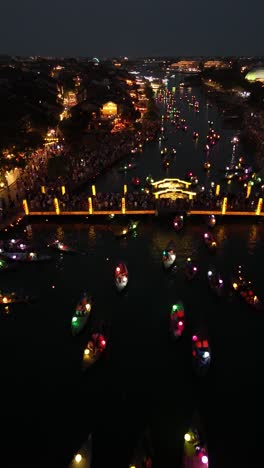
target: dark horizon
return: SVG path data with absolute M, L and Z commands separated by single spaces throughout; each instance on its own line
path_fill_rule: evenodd
M 26 4 L 15 0 L 11 3 L 5 3 L 2 7 L 1 16 L 2 22 L 0 36 L 1 47 L 8 55 L 35 56 L 110 56 L 227 56 L 258 56 L 263 54 L 263 44 L 262 20 L 264 13 L 264 5 L 256 0 L 249 2 L 241 3 L 224 0 L 218 4 L 205 0 L 202 5 L 193 0 L 189 0 L 188 5 L 176 3 L 172 0 L 164 2 L 146 0 L 143 4 L 140 0 L 135 0 L 132 5 L 116 0 L 110 3 L 104 0 L 92 5 L 79 1 L 74 7 L 69 0 L 55 2 L 50 0 L 39 4 L 32 0 L 27 0 Z

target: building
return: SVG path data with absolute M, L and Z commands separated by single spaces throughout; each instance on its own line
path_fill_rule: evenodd
M 105 103 L 102 108 L 101 113 L 102 117 L 107 118 L 115 117 L 117 114 L 118 113 L 117 104 L 111 101 L 110 101 L 106 103 Z
M 211 68 L 220 69 L 225 69 L 230 67 L 231 66 L 227 63 L 223 61 L 219 60 L 209 60 L 205 62 L 203 66 L 204 66 L 205 69 Z
M 172 70 L 182 72 L 187 72 L 192 73 L 196 72 L 196 73 L 200 71 L 199 62 L 194 60 L 182 60 L 171 64 L 170 67 Z
M 255 82 L 257 81 L 263 83 L 264 83 L 264 67 L 258 67 L 260 68 L 255 68 L 251 70 L 246 74 L 245 79 L 251 82 Z

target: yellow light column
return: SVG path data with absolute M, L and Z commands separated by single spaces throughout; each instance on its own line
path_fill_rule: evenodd
M 61 191 L 63 196 L 66 192 L 65 186 L 61 186 Z
M 251 193 L 251 185 L 247 185 L 247 189 L 246 198 L 250 198 L 249 197 Z
M 46 193 L 45 186 L 41 186 L 41 193 L 44 194 Z
M 122 201 L 121 205 L 122 209 L 121 207 L 122 213 L 123 214 L 127 213 L 126 212 L 126 208 L 125 199 L 126 198 L 122 197 Z
M 26 199 L 24 199 L 23 202 L 23 210 L 24 208 L 25 215 L 29 215 L 29 211 L 28 204 Z
M 227 197 L 224 197 L 222 205 L 222 214 L 223 216 L 226 212 L 227 208 Z
M 127 191 L 127 186 L 128 185 L 124 184 L 123 191 L 124 195 L 126 195 Z
M 256 211 L 256 215 L 259 216 L 261 212 L 263 204 L 263 198 L 259 198 L 257 207 Z
M 54 198 L 54 205 L 56 214 L 58 215 L 60 214 L 60 210 L 58 198 Z
M 88 200 L 88 208 L 89 214 L 92 214 L 93 212 L 92 197 L 89 197 Z
M 95 185 L 92 185 L 92 195 L 95 196 L 96 196 L 96 189 Z
M 216 188 L 215 194 L 217 197 L 220 193 L 220 185 L 218 184 L 217 183 Z

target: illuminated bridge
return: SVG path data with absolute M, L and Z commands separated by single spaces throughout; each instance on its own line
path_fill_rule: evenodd
M 179 179 L 165 179 L 155 182 L 150 180 L 149 187 L 142 191 L 128 193 L 126 184 L 123 188 L 123 193 L 107 194 L 97 194 L 95 185 L 92 186 L 92 192 L 90 196 L 78 198 L 76 203 L 74 196 L 70 197 L 66 203 L 63 197 L 65 194 L 65 187 L 61 186 L 61 196 L 59 192 L 53 199 L 53 204 L 47 208 L 47 203 L 42 209 L 31 204 L 24 198 L 23 205 L 24 214 L 28 216 L 77 216 L 100 215 L 156 215 L 182 213 L 189 215 L 197 215 L 238 216 L 242 217 L 249 216 L 255 216 L 260 217 L 264 216 L 263 205 L 263 197 L 250 199 L 250 189 L 242 199 L 233 201 L 226 196 L 220 196 L 220 185 L 216 185 L 215 194 L 211 199 L 204 201 L 199 199 L 199 195 L 193 189 L 190 182 L 183 181 Z M 41 187 L 42 194 L 45 194 L 45 187 Z

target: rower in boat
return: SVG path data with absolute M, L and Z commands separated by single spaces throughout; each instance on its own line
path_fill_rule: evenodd
M 83 370 L 87 369 L 89 367 L 97 361 L 101 356 L 105 350 L 107 345 L 107 341 L 105 336 L 101 333 L 93 333 L 91 336 L 90 340 L 88 342 L 83 354 Z
M 206 171 L 210 170 L 211 166 L 211 163 L 208 161 L 206 161 L 203 166 Z
M 175 230 L 176 231 L 180 231 L 183 227 L 184 223 L 184 219 L 182 215 L 180 216 L 175 216 L 174 220 L 173 221 L 173 226 Z
M 92 299 L 85 293 L 77 305 L 74 312 L 71 323 L 71 329 L 73 336 L 75 336 L 81 332 L 84 328 L 88 321 L 89 317 L 91 313 L 92 305 Z
M 185 275 L 188 280 L 192 280 L 197 274 L 198 272 L 198 268 L 196 264 L 194 263 L 190 257 L 188 257 L 185 264 Z
M 211 354 L 208 341 L 207 339 L 203 339 L 201 338 L 197 335 L 193 335 L 192 338 L 192 350 L 193 364 L 195 372 L 199 375 L 201 375 L 205 374 L 208 370 L 210 366 L 211 360 Z
M 184 330 L 185 326 L 185 316 L 184 307 L 182 303 L 183 302 L 178 301 L 177 303 L 172 305 L 170 315 L 170 330 L 174 338 L 178 338 L 183 335 L 182 334 Z
M 115 271 L 115 282 L 117 290 L 121 292 L 123 290 L 124 290 L 128 283 L 128 271 L 126 266 L 124 263 L 120 263 L 116 266 Z
M 217 273 L 214 269 L 210 269 L 207 273 L 207 276 L 210 288 L 214 292 L 219 296 L 220 296 L 223 294 L 224 290 L 224 284 L 223 280 L 218 272 Z
M 15 262 L 21 262 L 30 263 L 39 262 L 43 262 L 51 260 L 51 256 L 46 255 L 42 255 L 37 252 L 33 251 L 35 252 L 3 252 L 2 251 L 1 256 L 7 258 L 12 261 Z
M 133 177 L 132 180 L 132 184 L 136 187 L 138 187 L 140 184 L 140 179 L 137 175 L 137 177 Z
M 162 260 L 165 269 L 168 269 L 173 266 L 173 265 L 176 260 L 176 248 L 175 244 L 171 241 L 163 252 Z
M 50 247 L 60 252 L 65 253 L 76 253 L 76 249 L 73 248 L 66 244 L 62 242 L 57 239 L 55 241 L 50 244 L 48 244 L 48 247 Z
M 206 246 L 212 251 L 216 249 L 217 245 L 215 238 L 213 237 L 211 233 L 206 232 L 204 235 L 204 241 Z
M 208 219 L 208 225 L 211 229 L 212 228 L 216 225 L 216 219 L 214 215 L 210 215 Z
M 123 166 L 118 169 L 119 172 L 126 172 L 133 169 L 137 167 L 138 166 L 134 163 L 128 163 L 128 164 Z
M 7 241 L 7 248 L 2 250 L 4 250 L 13 252 L 14 251 L 19 252 L 19 251 L 23 252 L 29 249 L 29 247 L 26 243 L 26 242 L 20 239 L 11 239 Z

